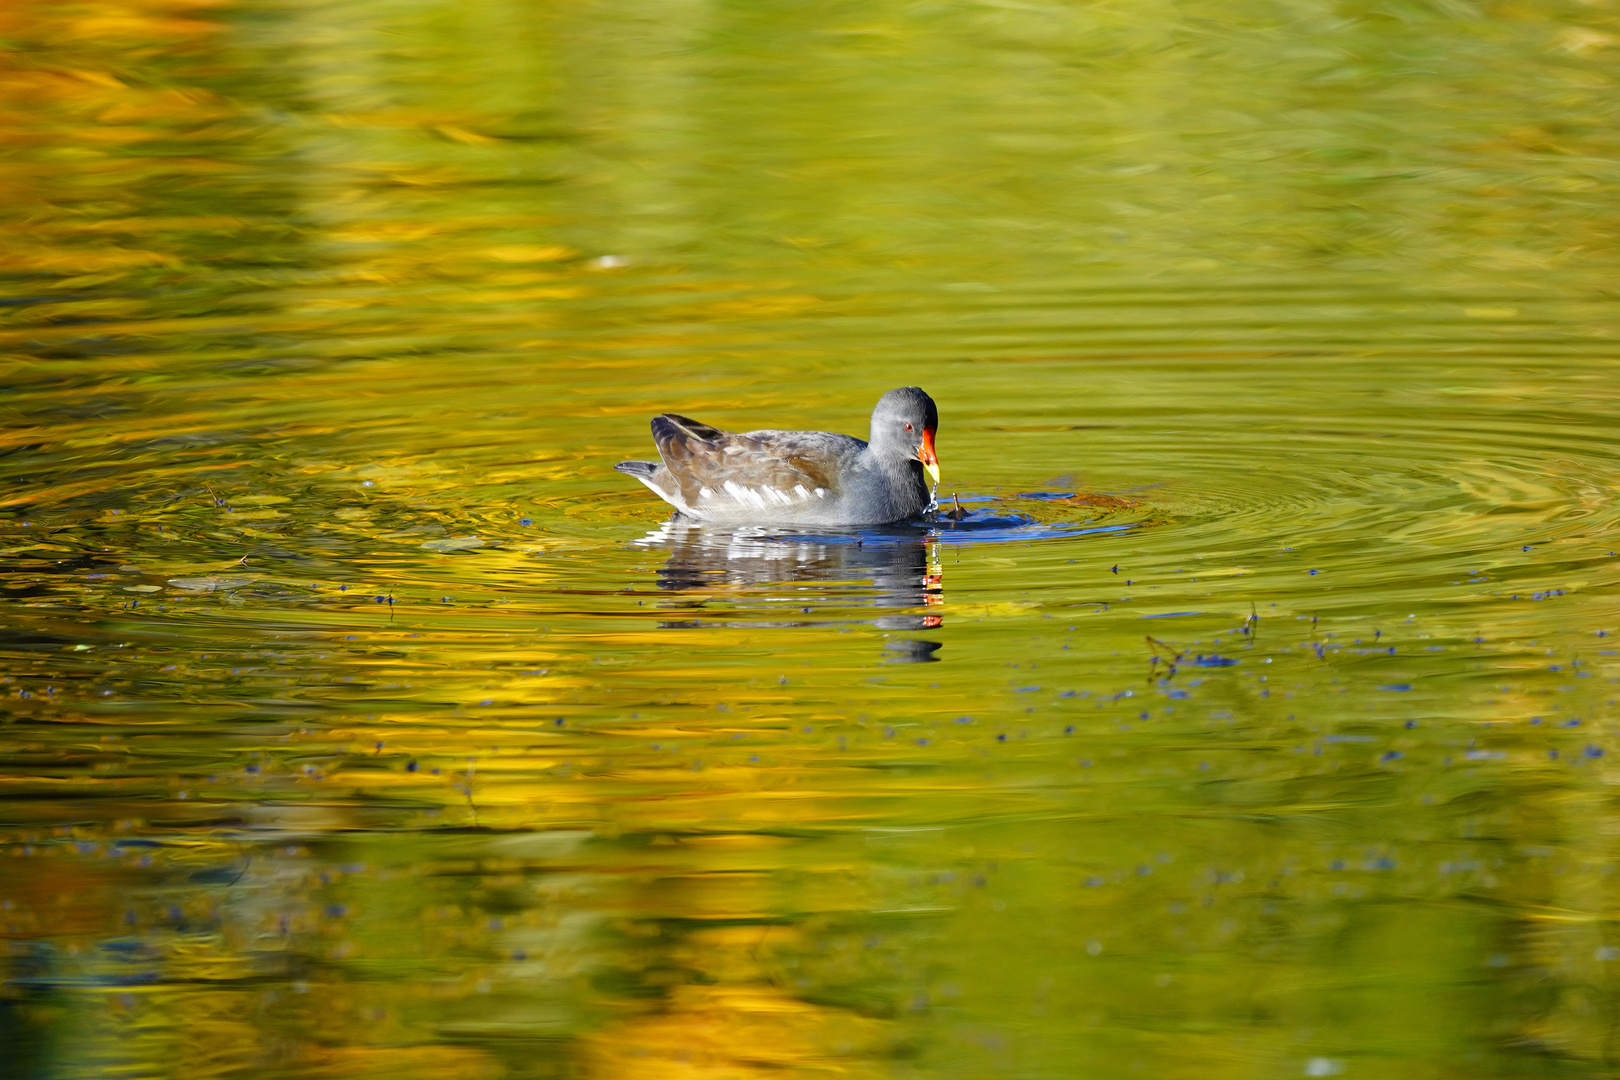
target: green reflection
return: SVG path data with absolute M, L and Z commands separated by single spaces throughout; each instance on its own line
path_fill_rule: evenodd
M 0 524 L 0 1044 L 18 1077 L 540 1077 L 1607 1076 L 1614 1070 L 1611 779 L 1615 740 L 1615 384 L 1614 18 L 1603 6 L 989 3 L 661 5 L 370 0 L 14 0 L 0 15 L 0 213 L 5 216 Z M 941 450 L 965 520 L 829 537 L 684 528 L 610 465 L 646 446 L 646 417 L 671 408 L 726 426 L 860 430 L 877 391 L 914 383 L 941 403 Z

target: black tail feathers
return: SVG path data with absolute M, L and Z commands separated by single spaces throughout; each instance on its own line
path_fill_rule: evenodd
M 616 471 L 638 477 L 651 477 L 659 466 L 659 462 L 637 461 L 633 460 L 620 462 L 614 466 Z

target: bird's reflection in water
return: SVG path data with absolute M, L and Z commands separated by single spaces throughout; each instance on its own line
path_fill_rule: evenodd
M 673 594 L 666 606 L 681 607 L 688 617 L 659 624 L 664 627 L 738 626 L 755 627 L 807 627 L 860 622 L 895 631 L 919 631 L 942 625 L 943 584 L 935 537 L 928 528 L 906 526 L 828 534 L 808 535 L 758 527 L 726 527 L 701 524 L 676 516 L 638 542 L 667 552 L 667 564 L 657 572 L 659 588 Z M 898 638 L 885 644 L 885 660 L 898 663 L 935 661 L 940 642 Z M 865 617 L 860 609 L 878 609 Z

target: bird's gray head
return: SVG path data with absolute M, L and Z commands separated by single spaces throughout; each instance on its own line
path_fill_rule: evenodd
M 938 426 L 938 413 L 934 401 L 918 387 L 904 387 L 890 391 L 880 398 L 872 414 L 870 444 L 881 453 L 913 457 L 920 461 L 934 484 L 939 482 L 939 471 L 933 440 Z

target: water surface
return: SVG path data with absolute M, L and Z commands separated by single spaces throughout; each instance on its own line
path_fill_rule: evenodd
M 1617 386 L 1616 18 L 1603 5 L 1181 3 L 1150 8 L 1060 2 L 531 4 L 507 0 L 12 0 L 0 14 L 0 212 L 4 217 L 0 466 L 0 1042 L 17 1077 L 1293 1077 L 1614 1076 L 1620 939 L 1615 930 Z M 860 433 L 880 392 L 916 383 L 940 403 L 941 497 L 961 496 L 961 520 L 832 534 L 690 526 L 610 465 L 650 450 L 647 417 L 671 409 L 729 429 L 783 425 Z

